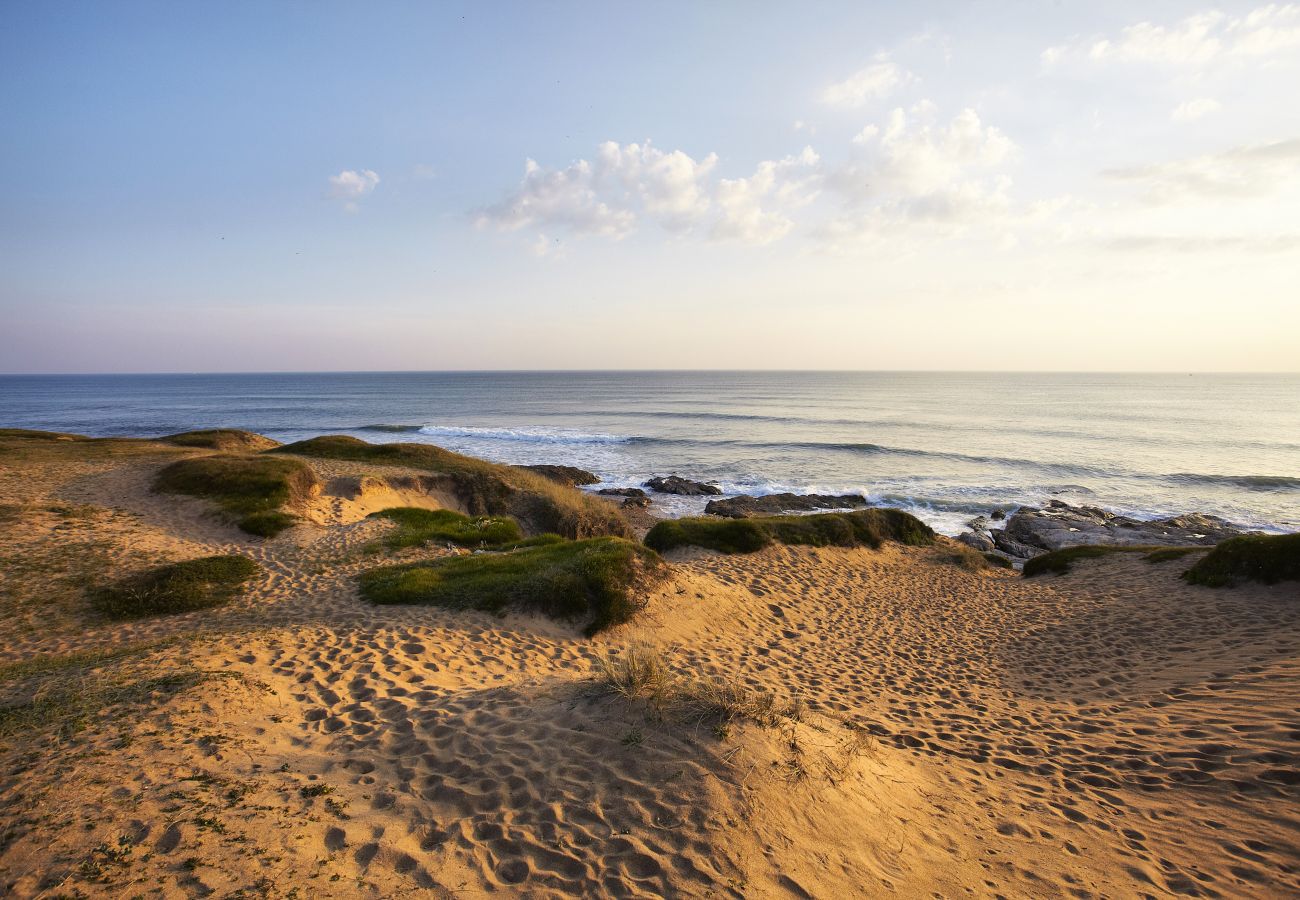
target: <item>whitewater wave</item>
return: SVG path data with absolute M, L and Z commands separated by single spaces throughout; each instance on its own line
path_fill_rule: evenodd
M 1212 485 L 1223 485 L 1263 491 L 1290 490 L 1300 490 L 1300 477 L 1260 475 L 1215 475 L 1192 473 L 1178 473 L 1168 477 L 1175 481 Z
M 416 429 L 417 433 L 433 437 L 507 441 L 511 442 L 555 444 L 615 444 L 628 442 L 630 437 L 613 434 L 584 432 L 567 429 L 537 426 L 533 427 L 500 428 L 468 426 L 423 425 Z

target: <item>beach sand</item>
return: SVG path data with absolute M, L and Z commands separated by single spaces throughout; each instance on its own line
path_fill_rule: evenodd
M 151 476 L 168 460 L 198 452 L 144 443 L 109 449 L 61 445 L 0 457 L 0 687 L 4 703 L 65 698 L 76 727 L 25 726 L 0 734 L 0 891 L 13 896 L 353 896 L 1112 897 L 1274 897 L 1300 894 L 1300 611 L 1295 583 L 1219 590 L 1189 586 L 1178 577 L 1189 560 L 1151 564 L 1132 553 L 1081 562 L 1067 576 L 1027 579 L 1003 570 L 968 571 L 950 562 L 944 548 L 819 549 L 775 547 L 744 557 L 681 552 L 638 620 L 586 639 L 574 627 L 535 617 L 368 605 L 356 598 L 355 575 L 379 561 L 363 548 L 391 526 L 363 516 L 376 505 L 419 501 L 391 485 L 355 495 L 367 467 L 311 461 L 330 489 L 306 511 L 313 520 L 267 542 L 248 539 L 196 500 L 150 493 Z M 223 608 L 129 623 L 105 623 L 88 610 L 84 587 L 157 563 L 232 551 L 258 559 L 265 571 L 242 598 Z M 682 678 L 708 677 L 803 702 L 806 714 L 767 724 L 738 722 L 726 732 L 599 689 L 600 658 L 648 645 Z

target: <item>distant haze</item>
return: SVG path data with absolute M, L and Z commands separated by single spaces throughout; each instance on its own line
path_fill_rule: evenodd
M 1296 371 L 1300 359 L 1300 4 L 1128 2 L 1076 4 L 827 3 L 801 8 L 743 3 L 441 5 L 50 3 L 0 5 L 0 372 L 71 372 L 689 368 L 1208 371 Z

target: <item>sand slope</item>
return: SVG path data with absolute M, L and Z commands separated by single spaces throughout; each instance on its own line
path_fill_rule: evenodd
M 196 683 L 110 708 L 67 737 L 28 730 L 0 739 L 0 885 L 13 896 L 534 896 L 1273 897 L 1300 893 L 1300 609 L 1295 584 L 1217 591 L 1182 584 L 1180 561 L 1151 565 L 1127 554 L 1083 563 L 1066 577 L 1037 579 L 959 569 L 938 551 L 769 549 L 748 557 L 683 553 L 640 621 L 587 641 L 568 626 L 528 617 L 369 607 L 356 600 L 352 577 L 379 559 L 363 550 L 387 525 L 362 518 L 365 498 L 336 491 L 314 518 L 271 542 L 254 542 L 212 517 L 203 503 L 148 493 L 150 474 L 178 451 L 142 451 L 89 461 L 71 450 L 2 464 L 0 502 L 12 504 L 0 549 L 4 661 L 160 643 L 74 669 L 83 683 L 195 672 Z M 806 702 L 808 716 L 773 727 L 739 724 L 720 740 L 709 725 L 664 719 L 646 704 L 599 692 L 593 676 L 600 654 L 648 642 L 684 677 L 712 676 Z M 82 586 L 109 571 L 215 552 L 247 552 L 267 569 L 247 596 L 223 609 L 124 625 L 99 622 L 86 610 Z M 11 675 L 0 684 L 8 700 L 43 688 L 41 679 Z M 331 464 L 323 479 L 362 479 L 365 469 Z

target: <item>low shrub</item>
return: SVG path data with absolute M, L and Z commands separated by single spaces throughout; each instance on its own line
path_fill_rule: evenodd
M 729 554 L 755 552 L 772 543 L 792 545 L 853 547 L 858 546 L 878 547 L 887 540 L 912 545 L 928 545 L 934 542 L 934 532 L 920 520 L 901 510 L 885 508 L 873 508 L 850 512 L 807 515 L 765 516 L 742 519 L 722 519 L 699 517 L 660 521 L 645 537 L 646 546 L 661 552 L 684 546 L 694 546 Z
M 449 490 L 454 493 L 470 515 L 511 516 L 528 530 L 539 533 L 550 532 L 575 539 L 603 536 L 630 536 L 631 530 L 617 509 L 607 501 L 522 468 L 493 463 L 459 454 L 428 444 L 404 443 L 372 444 L 352 437 L 335 435 L 319 437 L 283 446 L 270 452 L 413 468 L 444 476 Z
M 318 483 L 312 469 L 301 461 L 261 455 L 212 455 L 181 460 L 162 468 L 155 480 L 155 489 L 161 492 L 183 494 L 211 500 L 231 517 L 242 530 L 263 537 L 273 536 L 296 522 L 296 518 L 279 510 L 285 504 L 306 499 Z
M 99 589 L 92 594 L 92 602 L 96 609 L 113 619 L 128 619 L 180 613 L 219 606 L 229 601 L 261 570 L 258 564 L 248 557 L 237 555 L 220 555 L 188 560 L 150 570 Z
M 1228 586 L 1240 580 L 1249 580 L 1268 584 L 1300 580 L 1300 533 L 1280 535 L 1242 535 L 1222 541 L 1187 571 L 1183 576 L 1189 583 L 1212 587 Z
M 523 541 L 523 534 L 516 521 L 507 517 L 472 517 L 450 510 L 433 510 L 411 507 L 396 507 L 372 513 L 369 518 L 383 518 L 397 523 L 397 529 L 383 538 L 384 545 L 394 549 L 420 546 L 433 541 L 450 543 L 467 547 L 499 547 L 504 544 Z
M 628 620 L 643 606 L 637 592 L 664 573 L 663 563 L 654 552 L 622 538 L 596 538 L 579 541 L 546 542 L 502 553 L 484 553 L 375 568 L 360 575 L 360 594 L 374 604 L 424 604 L 499 612 L 513 606 L 533 610 L 561 620 L 585 620 L 587 635 Z
M 993 567 L 1007 569 L 1013 569 L 1014 565 L 1009 559 L 996 553 L 989 552 L 985 552 L 981 554 L 986 562 Z
M 1192 552 L 1201 548 L 1173 548 L 1144 545 L 1139 546 L 1087 545 L 1080 545 L 1049 552 L 1030 559 L 1025 562 L 1022 572 L 1024 577 L 1032 577 L 1048 572 L 1060 575 L 1067 573 L 1076 560 L 1096 558 L 1119 553 L 1142 553 L 1147 561 L 1152 562 L 1174 558 L 1183 553 Z
M 1151 551 L 1144 556 L 1143 560 L 1149 563 L 1156 563 L 1180 559 L 1192 553 L 1201 551 L 1205 548 L 1197 547 L 1169 547 Z

